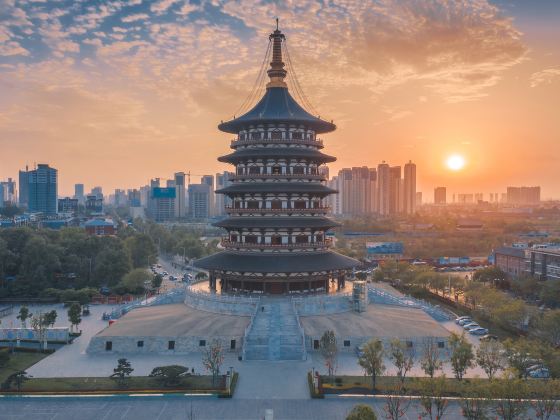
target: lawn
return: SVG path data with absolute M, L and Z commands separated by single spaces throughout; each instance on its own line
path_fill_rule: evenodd
M 30 352 L 18 352 L 11 355 L 10 359 L 7 365 L 1 368 L 0 369 L 0 383 L 4 382 L 8 376 L 17 371 L 21 371 L 27 369 L 49 355 L 49 354 Z

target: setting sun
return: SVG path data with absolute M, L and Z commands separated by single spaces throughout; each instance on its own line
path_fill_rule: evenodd
M 462 169 L 464 167 L 465 163 L 465 159 L 460 155 L 450 155 L 446 161 L 446 164 L 448 168 L 454 171 L 458 171 Z

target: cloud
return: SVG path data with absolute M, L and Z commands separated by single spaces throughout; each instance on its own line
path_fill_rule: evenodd
M 162 14 L 168 10 L 171 6 L 179 1 L 180 0 L 161 0 L 159 1 L 154 3 L 150 6 L 150 10 L 153 12 L 157 14 Z
M 143 13 L 137 13 L 139 14 L 134 14 L 126 16 L 121 18 L 122 22 L 128 23 L 133 22 L 135 22 L 141 20 L 145 20 L 149 18 L 149 17 L 147 14 Z
M 530 87 L 533 88 L 543 84 L 549 84 L 553 83 L 556 79 L 560 78 L 560 66 L 550 68 L 537 72 L 533 73 L 530 77 Z

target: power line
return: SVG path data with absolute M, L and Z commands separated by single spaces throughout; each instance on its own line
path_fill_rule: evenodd
M 298 93 L 301 97 L 301 99 L 305 107 L 306 107 L 310 110 L 313 115 L 319 115 L 317 111 L 308 99 L 303 91 L 299 82 L 295 68 L 291 59 L 291 56 L 289 52 L 288 46 L 286 41 L 284 42 L 287 59 L 288 66 L 290 67 L 290 72 L 287 74 L 293 73 L 293 77 L 294 85 L 296 89 L 296 93 Z

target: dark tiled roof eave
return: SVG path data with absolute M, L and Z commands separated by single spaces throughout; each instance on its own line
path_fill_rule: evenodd
M 501 247 L 494 250 L 494 253 L 497 254 L 511 256 L 519 258 L 525 258 L 525 250 L 521 248 L 507 247 Z
M 241 182 L 239 183 L 235 183 L 224 188 L 215 191 L 216 193 L 227 194 L 246 193 L 244 194 L 261 193 L 307 193 L 321 195 L 328 195 L 338 192 L 335 190 L 318 183 L 302 182 L 251 182 Z
M 267 89 L 264 95 L 261 99 L 253 108 L 243 115 L 230 121 L 222 123 L 217 127 L 222 131 L 234 134 L 249 127 L 264 124 L 278 124 L 282 123 L 292 125 L 302 125 L 311 129 L 320 134 L 334 131 L 336 127 L 334 124 L 321 119 L 310 114 L 298 104 L 290 94 L 287 88 L 279 87 L 273 87 Z
M 284 255 L 277 253 L 270 255 L 242 253 L 237 253 L 225 251 L 202 258 L 194 262 L 194 266 L 199 268 L 211 270 L 220 270 L 253 273 L 280 273 L 303 272 L 311 272 L 350 269 L 359 265 L 359 261 L 349 257 L 330 251 L 318 253 L 300 254 L 292 254 Z
M 269 158 L 284 158 L 307 159 L 324 163 L 337 161 L 335 157 L 322 153 L 315 149 L 288 147 L 263 147 L 257 148 L 236 150 L 235 152 L 219 157 L 217 161 L 229 163 L 233 163 L 251 158 L 256 159 L 260 158 L 264 159 Z
M 322 228 L 326 229 L 340 226 L 340 224 L 326 217 L 231 217 L 212 224 L 217 227 L 230 228 L 301 228 Z

